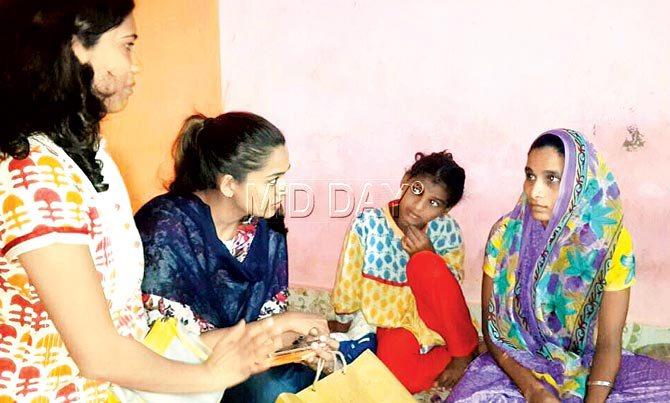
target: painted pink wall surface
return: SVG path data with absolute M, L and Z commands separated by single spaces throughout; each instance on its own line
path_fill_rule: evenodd
M 397 185 L 416 151 L 451 150 L 467 172 L 465 199 L 451 211 L 462 227 L 467 249 L 465 295 L 470 302 L 479 300 L 483 251 L 490 226 L 514 205 L 521 192 L 526 151 L 534 138 L 544 130 L 563 126 L 581 131 L 595 144 L 614 172 L 622 190 L 626 224 L 634 237 L 638 265 L 629 318 L 642 323 L 670 326 L 669 228 L 670 224 L 670 68 L 670 3 L 664 1 L 554 2 L 414 1 L 243 1 L 221 0 L 222 93 L 225 110 L 253 110 L 276 124 L 287 136 L 293 166 L 289 179 L 313 190 L 313 212 L 309 216 L 288 218 L 292 285 L 329 288 L 333 285 L 342 239 L 352 218 L 329 218 L 329 181 L 349 184 L 359 203 L 365 183 L 369 183 L 367 201 L 378 206 L 391 199 Z M 288 211 L 309 207 L 309 192 L 302 191 L 289 198 Z M 346 204 L 345 192 L 338 192 L 337 206 Z

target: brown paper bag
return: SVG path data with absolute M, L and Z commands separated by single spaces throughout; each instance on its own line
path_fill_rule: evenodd
M 367 350 L 352 363 L 336 371 L 296 394 L 284 393 L 278 396 L 276 403 L 374 403 L 378 402 L 391 403 L 416 403 L 412 396 L 390 371 L 370 350 Z

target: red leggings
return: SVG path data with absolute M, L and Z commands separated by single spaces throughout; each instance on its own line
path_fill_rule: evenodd
M 424 251 L 411 256 L 407 268 L 408 284 L 415 298 L 419 315 L 427 326 L 441 335 L 446 342 L 445 346 L 436 347 L 426 354 L 419 354 L 420 344 L 411 332 L 402 328 L 377 328 L 378 343 L 377 355 L 412 394 L 430 388 L 439 375 L 451 361 L 452 357 L 461 357 L 469 355 L 477 348 L 478 336 L 473 324 L 459 283 L 450 271 L 441 257 L 432 252 Z

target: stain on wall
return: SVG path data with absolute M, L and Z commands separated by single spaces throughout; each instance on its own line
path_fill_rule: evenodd
M 640 132 L 636 125 L 630 125 L 627 127 L 628 137 L 623 143 L 623 146 L 626 151 L 630 152 L 635 151 L 645 146 L 645 138 Z

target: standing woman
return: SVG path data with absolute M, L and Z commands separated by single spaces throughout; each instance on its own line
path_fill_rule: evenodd
M 619 189 L 612 173 L 591 144 L 575 131 L 560 129 L 544 133 L 531 145 L 527 160 L 523 193 L 515 208 L 493 226 L 486 249 L 482 294 L 484 336 L 489 352 L 475 359 L 447 401 L 471 402 L 488 401 L 538 402 L 579 401 L 595 402 L 614 401 L 670 401 L 670 364 L 622 351 L 621 341 L 629 303 L 630 287 L 635 283 L 635 261 L 630 234 L 623 224 L 623 213 Z
M 202 330 L 231 326 L 241 320 L 249 322 L 271 316 L 287 347 L 301 334 L 328 335 L 326 318 L 313 315 L 286 311 L 288 291 L 288 260 L 285 229 L 278 215 L 286 190 L 284 175 L 290 168 L 289 155 L 283 134 L 270 122 L 255 114 L 243 112 L 229 112 L 212 118 L 197 114 L 187 119 L 175 143 L 175 177 L 168 192 L 151 200 L 138 211 L 135 218 L 145 249 L 146 270 L 142 285 L 143 291 L 189 306 L 198 317 Z M 226 391 L 224 401 L 239 402 L 273 403 L 281 392 L 295 393 L 313 382 L 315 372 L 302 364 L 287 364 L 254 376 L 244 383 Z M 167 311 L 171 308 L 159 300 L 155 305 Z
M 120 396 L 115 391 L 138 390 L 172 394 L 222 391 L 267 368 L 264 358 L 274 349 L 272 320 L 207 333 L 202 339 L 213 351 L 203 364 L 188 364 L 166 359 L 141 344 L 149 329 L 140 289 L 144 269 L 139 235 L 133 223 L 128 196 L 116 166 L 102 145 L 98 125 L 105 114 L 123 110 L 132 91 L 137 70 L 132 52 L 136 37 L 132 0 L 101 0 L 54 2 L 20 1 L 3 1 L 0 6 L 0 44 L 3 48 L 0 70 L 0 289 L 0 401 L 113 401 Z

